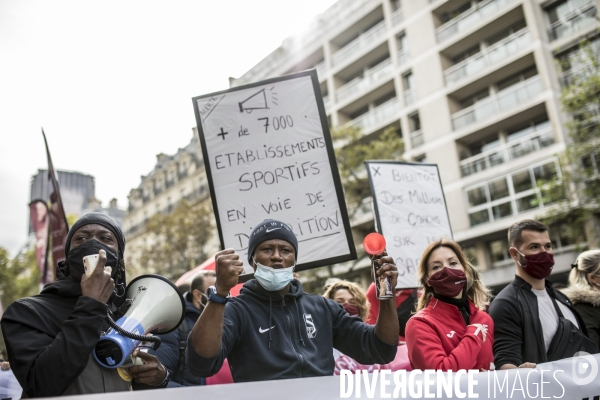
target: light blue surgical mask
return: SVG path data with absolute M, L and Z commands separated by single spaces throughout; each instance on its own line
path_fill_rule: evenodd
M 254 276 L 261 286 L 268 291 L 279 291 L 288 285 L 294 278 L 293 273 L 295 265 L 287 268 L 283 268 L 275 269 L 261 264 L 253 260 L 257 267 Z

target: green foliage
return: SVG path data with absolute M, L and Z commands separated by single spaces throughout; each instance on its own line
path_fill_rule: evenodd
M 359 128 L 351 126 L 331 131 L 334 143 L 341 145 L 335 152 L 347 204 L 351 210 L 357 207 L 363 200 L 371 195 L 367 174 L 364 162 L 368 160 L 399 160 L 404 150 L 404 146 L 402 140 L 394 127 L 389 127 L 381 134 L 374 136 L 364 137 Z
M 600 168 L 600 65 L 597 57 L 589 46 L 584 45 L 578 53 L 562 64 L 563 70 L 571 70 L 567 86 L 562 89 L 561 101 L 564 111 L 572 116 L 567 124 L 570 140 L 565 151 L 560 157 L 562 176 L 548 182 L 538 182 L 538 186 L 543 187 L 544 204 L 553 203 L 541 220 L 548 224 L 553 225 L 564 223 L 569 231 L 567 235 L 578 242 L 587 241 L 590 248 L 600 247 L 600 234 L 598 226 L 600 211 L 598 196 L 600 192 L 600 177 L 598 173 Z M 597 161 L 594 167 L 594 157 Z
M 213 214 L 209 206 L 205 203 L 198 203 L 192 204 L 185 200 L 183 200 L 177 204 L 172 212 L 168 214 L 156 214 L 149 219 L 146 225 L 146 232 L 153 244 L 144 249 L 139 261 L 144 273 L 152 271 L 175 281 L 183 274 L 207 259 L 207 255 L 204 250 L 204 246 L 211 236 L 213 229 Z M 127 266 L 129 280 L 134 276 L 136 271 Z
M 20 298 L 31 296 L 39 293 L 39 282 L 40 276 L 35 257 L 35 250 L 29 251 L 22 256 L 19 256 L 10 261 L 8 253 L 5 249 L 0 247 L 0 293 L 2 304 L 5 309 L 14 301 Z M 5 346 L 3 338 L 0 334 L 0 350 L 6 356 Z

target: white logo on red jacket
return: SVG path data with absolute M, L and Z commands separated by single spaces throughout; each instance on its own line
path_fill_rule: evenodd
M 311 314 L 305 314 L 307 313 L 303 314 L 303 315 L 307 332 L 308 338 L 315 338 L 317 333 L 317 331 L 314 323 Z
M 456 332 L 452 330 L 451 330 L 449 334 L 446 335 L 450 338 L 452 338 Z

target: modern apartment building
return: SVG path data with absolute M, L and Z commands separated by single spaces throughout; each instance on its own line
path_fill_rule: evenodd
M 131 266 L 135 272 L 130 273 L 130 277 L 134 276 L 139 272 L 150 273 L 139 264 L 139 259 L 143 251 L 152 251 L 153 240 L 145 231 L 145 224 L 151 216 L 160 213 L 170 213 L 178 202 L 183 199 L 189 202 L 210 201 L 208 186 L 197 129 L 193 127 L 192 138 L 187 146 L 179 149 L 175 155 L 158 154 L 155 168 L 147 175 L 141 177 L 141 183 L 138 187 L 131 190 L 128 197 L 129 203 L 128 210 L 123 219 L 123 228 L 127 240 L 126 265 Z M 218 236 L 215 235 L 214 239 L 205 245 L 209 254 L 218 251 Z
M 599 26 L 597 12 L 600 2 L 596 0 L 340 0 L 316 19 L 304 32 L 286 39 L 283 44 L 240 78 L 230 81 L 235 86 L 310 68 L 316 68 L 330 126 L 334 128 L 349 124 L 360 126 L 365 135 L 375 135 L 394 125 L 405 140 L 405 159 L 438 164 L 455 239 L 460 242 L 483 274 L 487 286 L 499 287 L 513 280 L 514 266 L 509 257 L 506 235 L 507 228 L 516 221 L 542 215 L 546 206 L 535 181 L 561 175 L 557 157 L 567 146 L 569 139 L 565 126 L 568 116 L 561 111 L 560 94 L 574 69 L 561 75 L 556 62 L 575 51 L 583 40 L 594 41 Z M 550 229 L 556 248 L 556 273 L 567 272 L 576 254 L 575 246 L 558 225 Z M 360 275 L 366 283 L 369 278 L 364 263 L 344 266 L 346 273 Z M 368 223 L 368 206 L 352 225 Z

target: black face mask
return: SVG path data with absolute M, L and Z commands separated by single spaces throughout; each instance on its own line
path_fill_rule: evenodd
M 87 241 L 70 250 L 67 260 L 67 263 L 70 269 L 78 272 L 82 277 L 85 273 L 85 270 L 83 262 L 83 257 L 90 255 L 97 255 L 101 249 L 105 250 L 107 259 L 105 266 L 109 266 L 112 268 L 111 277 L 116 280 L 118 269 L 117 267 L 118 263 L 118 257 L 114 250 L 94 239 Z

